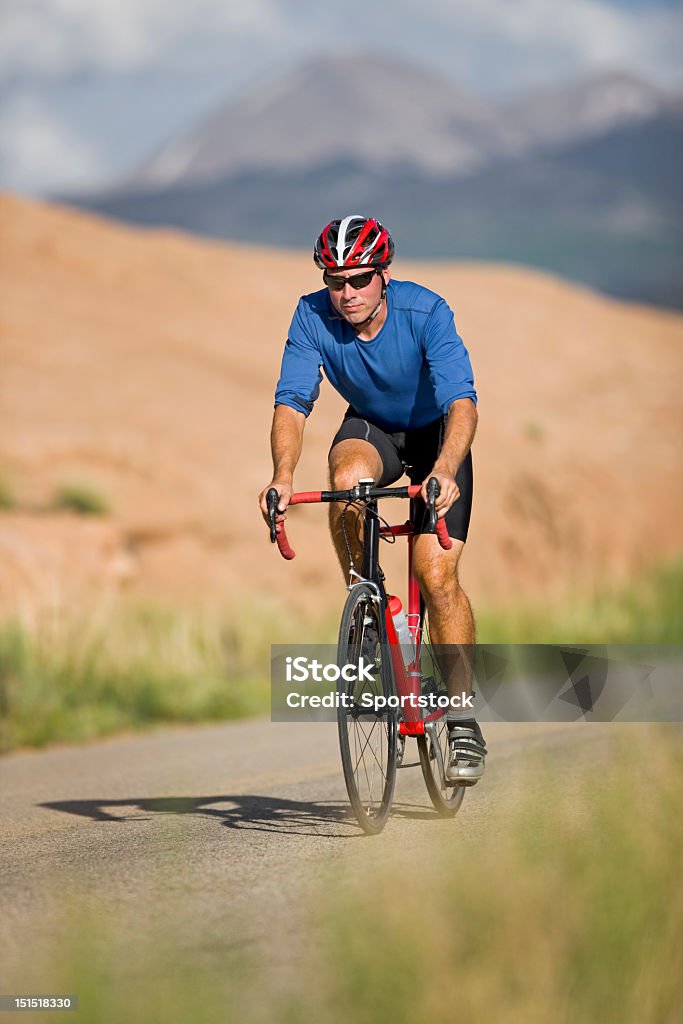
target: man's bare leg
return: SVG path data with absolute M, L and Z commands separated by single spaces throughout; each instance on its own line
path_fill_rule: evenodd
M 382 461 L 376 448 L 368 442 L 358 439 L 349 439 L 337 442 L 330 454 L 329 465 L 331 489 L 340 490 L 354 487 L 360 479 L 369 478 L 379 482 L 383 470 Z M 345 581 L 349 583 L 349 556 L 342 526 L 342 511 L 344 506 L 338 503 L 331 503 L 329 511 L 330 530 Z M 359 530 L 356 524 L 358 514 L 354 509 L 348 509 L 345 516 L 347 538 L 353 556 L 354 566 L 357 572 L 361 571 L 362 551 L 362 537 L 358 540 Z
M 432 643 L 438 645 L 435 653 L 447 687 L 449 698 L 459 697 L 460 701 L 450 708 L 447 716 L 449 735 L 449 757 L 446 769 L 446 778 L 449 783 L 474 785 L 484 774 L 486 749 L 484 738 L 477 723 L 474 708 L 463 706 L 462 699 L 472 695 L 475 630 L 470 604 L 458 581 L 458 562 L 464 546 L 463 542 L 455 540 L 450 551 L 442 551 L 434 535 L 421 535 L 415 539 L 415 572 L 427 605 Z
M 458 564 L 464 545 L 463 541 L 453 540 L 452 550 L 446 551 L 441 548 L 437 538 L 432 535 L 420 535 L 414 541 L 414 571 L 427 606 L 431 643 L 441 646 L 440 665 L 447 683 L 449 696 L 471 694 L 473 646 L 475 642 L 475 627 L 470 603 L 458 580 Z

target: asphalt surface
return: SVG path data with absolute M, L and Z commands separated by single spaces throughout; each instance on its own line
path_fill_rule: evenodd
M 605 726 L 576 724 L 489 724 L 484 730 L 490 751 L 485 778 L 468 792 L 455 819 L 439 819 L 432 810 L 419 767 L 398 772 L 394 811 L 382 835 L 365 838 L 350 814 L 340 767 L 335 726 L 321 723 L 275 724 L 261 720 L 225 725 L 167 729 L 150 735 L 118 738 L 80 746 L 13 754 L 0 760 L 0 907 L 0 993 L 45 989 L 32 951 L 51 941 L 58 946 L 64 911 L 87 904 L 105 919 L 114 914 L 138 929 L 142 907 L 146 927 L 172 928 L 187 956 L 218 965 L 249 950 L 266 951 L 275 970 L 296 954 L 294 937 L 310 880 L 341 857 L 347 864 L 385 856 L 395 849 L 414 850 L 417 858 L 438 836 L 447 835 L 454 842 L 500 840 L 500 812 L 520 797 L 521 772 L 533 751 L 546 751 L 548 772 L 561 771 L 602 736 Z M 410 741 L 405 760 L 417 760 L 417 748 Z

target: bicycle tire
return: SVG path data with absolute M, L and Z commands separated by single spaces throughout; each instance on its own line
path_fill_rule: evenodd
M 425 783 L 433 806 L 441 817 L 453 817 L 460 808 L 467 787 L 463 785 L 446 785 L 444 770 L 449 758 L 449 742 L 447 721 L 445 715 L 435 720 L 429 732 L 417 738 L 420 763 Z M 427 618 L 425 614 L 422 631 L 421 662 L 423 666 L 428 662 L 436 678 L 438 692 L 447 693 L 441 677 L 436 659 L 431 650 Z
M 337 686 L 337 694 L 346 694 L 349 706 L 345 708 L 338 700 L 337 715 L 340 750 L 345 783 L 352 809 L 361 828 L 368 834 L 377 834 L 383 829 L 390 811 L 395 784 L 397 748 L 397 714 L 395 709 L 387 708 L 380 713 L 364 707 L 362 700 L 364 694 L 391 696 L 394 691 L 392 670 L 386 646 L 380 605 L 374 588 L 366 584 L 360 584 L 351 589 L 341 617 L 337 657 L 338 665 L 358 664 L 360 657 L 371 653 L 377 668 L 373 681 L 347 682 L 340 676 Z

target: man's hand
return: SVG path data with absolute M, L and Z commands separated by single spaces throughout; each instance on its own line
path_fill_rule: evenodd
M 279 497 L 278 508 L 276 516 L 276 524 L 283 522 L 286 517 L 286 510 L 291 498 L 293 491 L 293 483 L 292 479 L 275 479 L 265 487 L 259 495 L 258 499 L 260 508 L 265 521 L 268 525 L 270 521 L 267 505 L 266 496 L 269 490 L 273 487 L 278 493 Z
M 428 480 L 432 478 L 436 478 L 439 484 L 439 494 L 435 502 L 435 506 L 438 518 L 443 518 L 446 514 L 448 510 L 460 497 L 460 491 L 454 479 L 453 475 L 445 471 L 437 463 L 422 484 L 421 489 L 421 495 L 426 504 L 428 504 L 427 487 Z

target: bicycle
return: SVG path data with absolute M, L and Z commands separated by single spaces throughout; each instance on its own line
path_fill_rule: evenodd
M 436 656 L 431 648 L 426 607 L 413 572 L 413 504 L 422 489 L 417 485 L 390 488 L 374 486 L 373 480 L 362 480 L 353 488 L 346 490 L 293 493 L 289 505 L 335 502 L 343 503 L 342 524 L 350 562 L 349 592 L 341 617 L 337 653 L 337 665 L 358 665 L 366 654 L 375 669 L 373 679 L 347 682 L 339 676 L 337 714 L 341 758 L 348 797 L 357 821 L 367 834 L 378 834 L 384 826 L 391 810 L 397 767 L 421 767 L 431 802 L 441 816 L 452 817 L 461 805 L 466 784 L 447 782 L 445 772 L 449 754 L 447 708 L 438 700 L 448 696 Z M 406 663 L 393 618 L 379 560 L 379 539 L 395 541 L 405 536 L 408 544 L 408 627 L 413 646 Z M 266 497 L 270 522 L 270 538 L 287 561 L 295 557 L 282 522 L 275 524 L 279 493 L 272 487 Z M 345 517 L 351 507 L 361 512 L 363 547 L 361 573 L 354 570 Z M 409 521 L 393 527 L 379 516 L 378 499 L 407 497 L 411 501 Z M 453 546 L 443 519 L 437 520 L 435 506 L 439 485 L 434 477 L 428 481 L 429 527 L 445 550 Z M 404 763 L 406 737 L 417 739 L 419 762 Z M 419 698 L 435 709 L 424 715 Z

